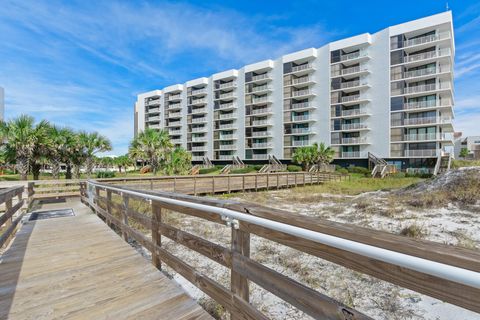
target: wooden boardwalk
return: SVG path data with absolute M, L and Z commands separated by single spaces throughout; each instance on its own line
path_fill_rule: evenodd
M 61 208 L 73 208 L 76 215 L 72 217 L 53 218 L 44 220 L 30 221 L 22 226 L 8 250 L 0 258 L 0 319 L 201 319 L 212 319 L 209 315 L 176 284 L 159 271 L 131 247 L 76 198 L 65 203 L 44 205 L 40 210 L 51 210 Z

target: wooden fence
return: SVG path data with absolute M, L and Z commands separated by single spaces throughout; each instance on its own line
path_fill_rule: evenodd
M 170 192 L 194 195 L 225 193 L 244 191 L 254 191 L 285 188 L 318 184 L 328 181 L 341 181 L 349 179 L 349 175 L 344 175 L 336 173 L 310 172 L 277 172 L 275 173 L 237 174 L 225 175 L 206 175 L 184 176 L 172 176 L 150 177 L 98 179 L 97 181 L 110 184 L 121 185 L 127 185 L 132 188 L 141 189 L 160 190 Z
M 480 273 L 480 252 L 422 240 L 416 240 L 379 231 L 319 219 L 247 203 L 201 198 L 185 195 L 154 191 L 136 191 L 125 187 L 94 183 L 82 183 L 82 201 L 89 206 L 113 228 L 122 234 L 125 239 L 134 239 L 152 253 L 152 263 L 160 269 L 163 262 L 173 269 L 228 310 L 234 319 L 268 319 L 252 306 L 249 299 L 249 281 L 253 282 L 311 316 L 320 319 L 370 319 L 369 317 L 284 275 L 250 258 L 250 236 L 253 234 L 348 268 L 459 306 L 480 313 L 480 288 L 464 284 L 434 275 L 421 272 L 333 246 L 323 244 L 301 237 L 249 222 L 228 220 L 215 210 L 197 209 L 206 205 L 210 208 L 222 208 L 315 232 L 337 237 L 380 248 Z M 231 230 L 231 247 L 220 245 L 177 228 L 164 222 L 162 218 L 167 209 L 228 226 Z M 231 270 L 231 287 L 227 288 L 180 259 L 162 247 L 161 237 L 166 237 L 210 259 Z M 141 201 L 151 207 L 148 215 L 132 209 L 132 201 Z M 151 239 L 138 229 L 138 225 L 147 230 L 151 230 Z M 176 204 L 168 199 L 180 200 Z
M 22 195 L 24 191 L 24 186 L 17 186 L 9 188 L 0 190 L 0 204 L 5 204 L 5 211 L 0 214 L 0 247 L 7 245 L 13 236 L 18 225 L 22 218 L 24 214 L 21 210 L 24 204 L 24 200 L 22 199 Z M 17 203 L 13 206 L 13 200 L 17 197 L 18 199 Z

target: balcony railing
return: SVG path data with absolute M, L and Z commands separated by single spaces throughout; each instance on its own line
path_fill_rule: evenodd
M 418 150 L 405 150 L 404 153 L 405 157 L 437 157 L 438 155 L 438 150 L 436 149 L 422 149 Z
M 272 146 L 271 143 L 270 143 L 264 142 L 266 143 L 254 143 L 252 144 L 252 148 L 270 148 Z
M 345 61 L 352 60 L 359 58 L 368 56 L 368 52 L 365 50 L 359 50 L 359 51 L 347 54 L 342 55 L 340 56 L 340 60 L 341 62 Z
M 252 103 L 265 103 L 270 102 L 269 97 L 267 96 L 263 96 L 265 97 L 257 97 L 252 99 Z
M 267 73 L 259 75 L 257 75 L 253 76 L 251 80 L 252 81 L 257 81 L 267 79 L 269 78 L 269 74 Z
M 233 134 L 224 134 L 219 136 L 220 140 L 232 140 L 236 139 L 235 135 Z
M 160 105 L 160 99 L 155 99 L 157 100 L 152 100 L 146 103 L 148 104 L 145 105 L 149 106 L 156 105 Z
M 303 89 L 305 90 L 292 91 L 291 96 L 293 97 L 297 97 L 302 96 L 309 95 L 311 94 L 311 90 L 309 89 Z
M 358 80 L 353 80 L 355 81 L 349 81 L 341 83 L 339 88 L 337 89 L 333 89 L 331 90 L 336 90 L 352 88 L 361 86 L 366 85 L 367 85 L 367 82 Z
M 442 135 L 438 133 L 425 133 L 421 134 L 408 134 L 404 135 L 403 141 L 425 141 L 436 140 L 440 140 L 440 139 Z
M 158 113 L 160 112 L 160 108 L 158 107 L 156 108 L 151 108 L 147 110 L 147 113 Z
M 192 161 L 203 161 L 204 157 L 202 156 L 192 156 Z M 194 151 L 193 149 L 192 147 L 192 151 Z
M 181 103 L 174 103 L 176 104 L 172 104 L 168 105 L 168 108 L 166 108 L 170 110 L 172 109 L 176 109 L 181 108 Z
M 220 120 L 232 119 L 237 118 L 237 114 L 234 112 L 230 113 L 220 114 L 219 117 Z
M 175 94 L 177 95 L 171 95 L 168 97 L 168 101 L 181 99 L 181 95 L 179 94 Z
M 181 125 L 181 121 L 170 121 L 169 120 L 168 127 L 180 127 Z
M 430 59 L 434 58 L 438 58 L 451 55 L 451 51 L 450 48 L 446 48 L 438 50 L 421 53 L 410 55 L 404 57 L 402 62 L 404 63 L 413 62 Z
M 263 108 L 261 109 L 251 110 L 251 113 L 249 114 L 254 115 L 261 114 L 270 113 L 272 112 L 272 108 Z
M 291 131 L 292 134 L 308 134 L 312 132 L 310 128 L 292 128 Z
M 443 83 L 435 84 L 435 83 L 423 85 L 414 86 L 408 87 L 403 89 L 403 94 L 409 94 L 422 92 L 439 90 L 446 89 L 451 89 L 451 85 L 448 81 Z
M 260 126 L 269 125 L 270 123 L 270 121 L 268 120 L 256 120 L 252 121 L 252 126 Z
M 367 157 L 367 153 L 359 151 L 351 151 L 347 152 L 341 152 L 340 157 L 343 158 L 365 158 Z
M 197 118 L 193 118 L 191 119 L 192 123 L 200 123 L 207 122 L 207 118 L 205 117 L 201 117 Z
M 253 87 L 251 91 L 248 93 L 254 93 L 264 91 L 273 89 L 272 88 L 272 87 L 268 85 L 263 85 L 261 86 Z
M 405 48 L 413 46 L 432 42 L 446 39 L 450 38 L 450 32 L 443 32 L 433 35 L 429 35 L 413 39 L 411 39 L 404 41 L 403 45 L 404 46 L 400 48 Z
M 347 117 L 350 116 L 358 116 L 367 114 L 367 110 L 363 108 L 358 108 L 360 109 L 344 110 L 341 112 L 341 116 Z
M 303 102 L 301 103 L 295 103 L 291 105 L 291 110 L 297 109 L 308 108 L 310 107 L 310 103 L 308 102 Z
M 191 130 L 192 133 L 200 132 L 204 132 L 208 130 L 207 129 L 206 127 L 192 127 Z
M 181 144 L 182 143 L 181 139 L 171 139 L 171 143 L 174 144 Z
M 271 132 L 269 131 L 256 131 L 258 132 L 253 132 L 251 133 L 251 137 L 264 137 L 271 136 Z
M 229 92 L 221 94 L 218 97 L 218 99 L 220 99 L 233 98 L 234 96 L 234 92 Z
M 307 64 L 301 65 L 292 67 L 292 71 L 290 72 L 298 72 L 300 71 L 313 69 L 313 66 L 309 63 Z
M 232 81 L 230 82 L 224 83 L 219 85 L 218 88 L 219 89 L 226 89 L 236 87 L 236 82 Z
M 206 145 L 202 146 L 192 146 L 191 151 L 206 151 L 207 147 Z
M 359 144 L 368 142 L 366 137 L 352 137 L 350 138 L 342 138 L 341 140 L 341 144 Z
M 219 147 L 220 150 L 234 150 L 236 149 L 236 145 L 234 144 L 220 144 Z
M 202 99 L 192 99 L 191 103 L 190 104 L 192 105 L 201 104 L 205 104 L 209 101 L 205 98 L 200 98 Z
M 159 116 L 153 116 L 155 117 L 151 117 L 147 118 L 147 121 L 151 122 L 152 121 L 157 121 L 161 120 L 161 117 Z
M 232 160 L 233 154 L 231 155 L 219 155 L 218 158 L 220 160 Z
M 204 107 L 202 108 L 193 108 L 191 112 L 193 114 L 197 114 L 206 113 L 207 111 L 208 110 Z
M 451 123 L 453 118 L 449 117 L 418 117 L 416 118 L 408 118 L 401 120 L 396 121 L 392 121 L 392 126 L 413 125 L 435 124 L 439 123 L 440 124 Z
M 193 90 L 191 91 L 191 95 L 207 94 L 205 93 L 207 93 L 207 89 L 206 88 L 202 88 L 202 89 Z
M 220 125 L 219 128 L 220 129 L 231 129 L 235 128 L 234 124 L 222 124 L 224 125 Z
M 441 65 L 443 66 L 436 67 L 432 67 L 416 70 L 405 72 L 402 79 L 406 79 L 424 76 L 433 75 L 439 73 L 448 72 L 452 71 L 450 65 Z
M 153 125 L 148 125 L 148 128 L 155 129 L 160 129 L 160 127 L 161 129 L 160 124 L 157 124 Z
M 362 72 L 369 70 L 364 65 L 360 65 L 358 66 L 346 68 L 338 71 L 332 71 L 332 76 L 334 77 L 342 75 L 347 75 Z
M 177 135 L 181 134 L 181 130 L 179 129 L 174 129 L 176 130 L 172 129 L 168 129 L 170 130 L 168 131 L 170 135 Z
M 292 116 L 292 121 L 296 122 L 301 121 L 308 121 L 310 119 L 310 115 L 306 114 L 308 115 L 302 115 Z
M 351 123 L 349 124 L 342 124 L 341 127 L 342 130 L 351 130 L 364 129 L 368 128 L 367 124 L 363 123 Z
M 169 112 L 168 114 L 168 118 L 172 118 L 181 117 L 181 112 Z
M 292 142 L 292 146 L 308 146 L 310 145 L 310 141 L 308 140 L 293 140 Z
M 310 77 L 307 76 L 298 78 L 292 80 L 292 85 L 295 85 L 309 82 L 310 81 Z
M 435 100 L 424 101 L 412 102 L 405 103 L 403 107 L 403 110 L 407 110 L 418 109 L 436 107 L 449 106 L 453 105 L 451 99 L 443 99 L 439 101 Z
M 252 154 L 252 160 L 267 160 L 268 158 L 268 154 Z
M 208 141 L 207 137 L 192 137 L 192 142 L 206 142 Z
M 236 106 L 236 104 L 232 102 L 230 103 L 219 104 L 219 105 L 218 109 L 222 109 L 235 108 Z

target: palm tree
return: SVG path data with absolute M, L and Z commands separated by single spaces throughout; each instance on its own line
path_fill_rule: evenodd
M 72 179 L 72 167 L 73 169 L 74 178 L 79 179 L 80 177 L 80 168 L 83 164 L 85 160 L 85 151 L 80 141 L 79 134 L 76 133 L 70 130 L 65 131 L 65 145 L 63 159 L 66 165 L 66 179 Z
M 27 180 L 27 177 L 30 163 L 37 169 L 39 158 L 45 154 L 44 146 L 47 139 L 47 130 L 49 126 L 48 122 L 43 120 L 36 125 L 34 125 L 34 118 L 26 115 L 22 115 L 6 123 L 2 122 L 0 126 L 0 130 L 3 140 L 6 141 L 8 148 L 15 153 L 16 166 L 22 180 Z
M 51 165 L 52 171 L 52 177 L 55 179 L 59 179 L 60 167 L 61 163 L 66 161 L 67 154 L 68 144 L 70 137 L 73 133 L 70 129 L 66 128 L 60 128 L 54 125 L 48 129 L 49 140 L 51 141 L 50 147 L 48 151 L 48 155 L 49 161 Z
M 115 164 L 118 168 L 120 174 L 122 171 L 122 169 L 123 167 L 126 175 L 127 170 L 127 167 L 133 164 L 133 162 L 128 155 L 123 155 L 115 158 L 114 161 Z
M 322 141 L 320 144 L 316 143 L 313 144 L 313 146 L 316 150 L 316 161 L 315 161 L 318 165 L 322 164 L 326 165 L 333 161 L 334 155 L 335 155 L 335 151 L 331 148 L 326 146 Z
M 101 135 L 96 132 L 90 133 L 84 132 L 79 133 L 80 144 L 84 147 L 85 153 L 86 173 L 89 178 L 92 174 L 94 163 L 94 157 L 96 153 L 101 152 L 110 151 L 112 148 L 111 143 L 109 139 Z
M 316 161 L 316 148 L 312 146 L 306 146 L 295 149 L 293 156 L 292 154 L 292 160 L 302 166 L 303 170 L 308 171 L 311 165 L 313 165 Z
M 129 150 L 129 154 L 132 158 L 137 159 L 148 160 L 154 174 L 158 171 L 159 166 L 165 162 L 169 153 L 173 146 L 170 140 L 168 132 L 164 130 L 158 130 L 148 128 L 144 131 L 139 133 L 131 142 Z
M 191 154 L 182 148 L 177 148 L 169 154 L 167 163 L 165 167 L 165 173 L 168 175 L 183 175 L 188 173 L 191 168 L 191 162 L 192 158 Z

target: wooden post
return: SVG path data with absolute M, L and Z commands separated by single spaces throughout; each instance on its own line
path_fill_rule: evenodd
M 5 202 L 5 214 L 7 214 L 12 207 L 12 198 L 8 198 Z M 10 218 L 9 217 L 5 223 L 6 230 L 8 231 L 9 227 L 12 225 L 13 219 L 13 214 Z M 15 230 L 13 230 L 13 232 L 8 237 L 5 242 L 5 245 L 7 245 L 13 237 Z
M 123 217 L 123 222 L 127 227 L 129 224 L 128 219 L 129 201 L 129 197 L 125 195 L 122 195 L 123 199 L 123 209 L 122 213 Z M 125 230 L 123 233 L 124 240 L 128 242 L 129 240 L 128 234 Z
M 277 179 L 276 178 L 277 187 L 277 191 L 279 189 L 280 185 L 279 186 L 280 182 L 279 178 L 280 174 L 277 173 L 276 175 Z
M 242 188 L 244 194 L 245 192 L 245 175 L 243 175 L 242 178 Z
M 255 190 L 257 193 L 258 189 L 258 174 L 255 174 Z
M 150 179 L 150 189 L 153 190 L 153 179 Z
M 228 193 L 231 193 L 230 184 L 230 175 L 228 175 L 227 178 L 227 183 Z
M 30 207 L 31 203 L 32 204 L 34 196 L 34 182 L 29 182 L 28 185 L 27 190 L 28 200 L 27 207 Z
M 306 184 L 306 172 L 304 172 L 303 175 L 303 186 L 307 185 Z
M 112 193 L 110 189 L 108 189 L 106 190 L 107 198 L 106 211 L 111 215 L 113 215 L 113 213 L 111 209 L 112 195 Z M 113 228 L 113 225 L 111 221 L 107 218 L 107 221 L 110 228 Z
M 216 193 L 215 192 L 215 179 L 213 175 L 212 177 L 212 194 Z
M 175 194 L 176 190 L 176 177 L 174 177 L 174 182 L 173 191 Z
M 232 234 L 231 249 L 232 253 L 237 253 L 246 257 L 250 257 L 250 234 L 240 230 L 232 228 Z M 231 274 L 231 292 L 237 295 L 247 302 L 249 302 L 249 286 L 248 279 L 243 276 L 239 273 L 237 273 L 234 267 L 232 267 Z M 231 313 L 231 319 L 236 320 L 243 319 L 242 315 L 238 315 Z
M 297 187 L 297 178 L 298 174 L 296 173 L 294 173 L 294 176 L 295 180 L 294 178 L 295 187 Z
M 196 190 L 197 182 L 197 178 L 198 177 L 194 176 L 194 184 L 193 188 L 194 186 L 194 191 L 193 192 L 196 197 L 197 194 Z
M 153 244 L 157 246 L 161 246 L 161 235 L 158 230 L 159 224 L 162 220 L 161 208 L 159 204 L 153 201 L 152 202 L 152 240 Z M 152 252 L 152 263 L 157 269 L 161 270 L 161 262 L 156 250 L 154 246 L 154 248 Z

